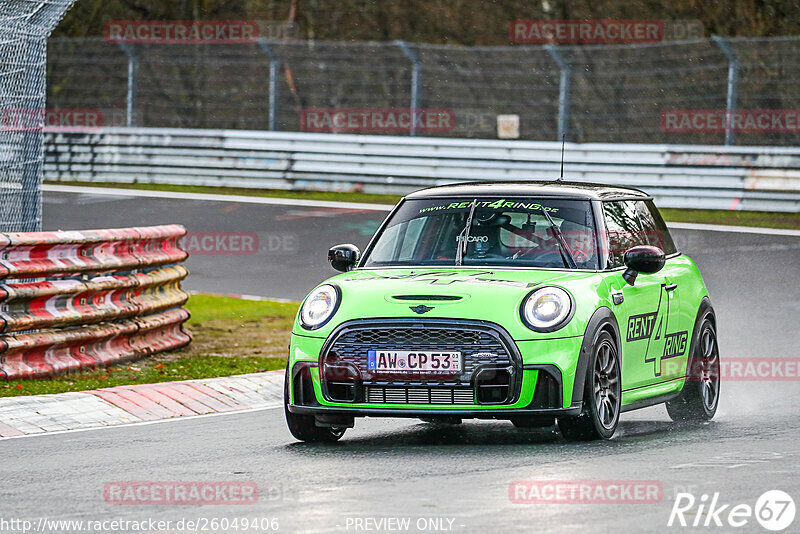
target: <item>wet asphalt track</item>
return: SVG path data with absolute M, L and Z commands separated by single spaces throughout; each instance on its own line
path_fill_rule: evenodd
M 604 443 L 568 444 L 550 431 L 523 431 L 501 422 L 468 422 L 459 427 L 444 429 L 408 420 L 360 420 L 339 444 L 324 446 L 295 443 L 285 428 L 281 409 L 129 427 L 0 441 L 0 517 L 99 519 L 164 519 L 228 517 L 279 518 L 281 531 L 356 532 L 355 519 L 411 518 L 411 532 L 424 518 L 438 518 L 454 532 L 557 532 L 732 531 L 728 528 L 667 528 L 674 493 L 687 490 L 697 495 L 720 492 L 720 503 L 753 505 L 760 494 L 769 489 L 784 489 L 800 504 L 800 383 L 792 382 L 724 382 L 720 409 L 713 423 L 696 429 L 671 424 L 662 406 L 625 414 L 615 439 Z M 253 255 L 196 255 L 189 260 L 188 289 L 300 299 L 312 285 L 332 274 L 324 258 L 328 246 L 343 241 L 363 246 L 385 213 L 192 201 L 141 199 L 48 193 L 45 198 L 45 229 L 70 229 L 179 222 L 196 232 L 256 232 L 261 250 Z M 699 263 L 717 312 L 723 357 L 773 356 L 798 358 L 800 339 L 800 237 L 675 230 L 677 245 Z M 262 494 L 257 505 L 194 507 L 111 506 L 103 501 L 102 489 L 105 482 L 131 480 L 255 480 Z M 509 482 L 530 479 L 585 480 L 658 480 L 664 487 L 663 501 L 655 504 L 599 505 L 549 505 L 511 504 L 508 493 Z M 753 518 L 738 532 L 765 532 Z M 799 518 L 790 529 L 800 528 Z

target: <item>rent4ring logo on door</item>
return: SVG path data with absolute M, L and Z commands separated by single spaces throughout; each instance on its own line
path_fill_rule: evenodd
M 653 363 L 654 371 L 654 376 L 661 376 L 662 360 L 682 356 L 686 353 L 688 342 L 688 331 L 668 332 L 670 315 L 670 299 L 664 285 L 662 285 L 656 311 L 630 316 L 627 323 L 626 342 L 647 342 L 645 350 L 645 363 Z
M 643 314 L 630 316 L 628 320 L 627 337 L 627 342 L 637 341 L 645 339 L 649 339 L 652 334 L 657 312 Z

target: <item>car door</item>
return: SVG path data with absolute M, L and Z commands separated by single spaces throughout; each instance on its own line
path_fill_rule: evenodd
M 646 212 L 642 211 L 642 220 L 645 225 L 652 225 L 647 232 L 649 244 L 661 248 L 666 256 L 665 266 L 660 272 L 664 278 L 664 295 L 667 301 L 669 311 L 663 328 L 663 339 L 657 345 L 658 350 L 647 354 L 654 364 L 655 383 L 683 377 L 685 374 L 691 337 L 696 311 L 687 310 L 692 290 L 691 281 L 693 281 L 691 263 L 686 257 L 679 254 L 669 231 L 660 214 L 651 200 L 643 202 Z
M 655 223 L 645 202 L 638 200 L 624 200 L 603 202 L 607 238 L 609 275 L 606 280 L 617 303 L 614 310 L 618 320 L 622 339 L 621 359 L 623 391 L 655 384 L 666 379 L 662 370 L 663 360 L 668 359 L 674 354 L 676 341 L 673 330 L 679 325 L 680 309 L 677 286 L 671 278 L 674 273 L 668 262 L 664 269 L 655 274 L 639 274 L 632 286 L 621 277 L 625 267 L 623 261 L 624 252 L 634 246 L 651 244 L 656 246 Z

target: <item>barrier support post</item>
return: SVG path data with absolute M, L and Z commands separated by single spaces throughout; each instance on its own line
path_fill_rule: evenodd
M 547 45 L 545 48 L 557 64 L 560 70 L 559 96 L 558 107 L 558 128 L 557 141 L 563 140 L 568 128 L 570 100 L 571 67 L 564 59 L 558 50 L 554 45 Z
M 278 95 L 278 81 L 280 65 L 280 61 L 268 43 L 262 39 L 258 39 L 258 44 L 260 48 L 269 58 L 269 73 L 268 96 L 268 131 L 277 131 Z
M 412 113 L 412 121 L 409 136 L 416 136 L 416 111 L 421 108 L 421 67 L 421 63 L 416 53 L 409 47 L 407 43 L 401 40 L 396 40 L 395 43 L 411 63 L 411 69 L 410 106 Z
M 137 125 L 134 117 L 136 102 L 136 86 L 138 70 L 138 59 L 136 49 L 131 45 L 124 43 L 120 43 L 120 46 L 127 56 L 128 60 L 126 99 L 126 127 L 133 127 Z
M 727 85 L 726 108 L 725 145 L 733 145 L 735 141 L 735 133 L 732 126 L 732 114 L 736 111 L 737 103 L 739 62 L 737 57 L 727 40 L 723 37 L 714 35 L 712 39 L 718 46 L 726 57 L 728 61 L 728 70 Z

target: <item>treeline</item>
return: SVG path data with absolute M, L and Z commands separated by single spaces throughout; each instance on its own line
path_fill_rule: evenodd
M 706 37 L 712 35 L 758 37 L 800 35 L 800 0 L 160 0 L 78 0 L 56 30 L 54 36 L 101 36 L 105 23 L 115 20 L 219 20 L 242 19 L 259 21 L 263 35 L 308 40 L 353 41 L 380 41 L 401 39 L 411 42 L 468 45 L 508 45 L 508 24 L 515 19 L 642 19 L 672 21 L 700 20 Z

